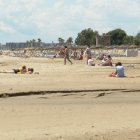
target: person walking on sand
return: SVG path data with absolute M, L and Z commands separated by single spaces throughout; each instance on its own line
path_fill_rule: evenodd
M 72 65 L 73 64 L 69 57 L 69 50 L 67 46 L 64 46 L 64 65 L 66 65 L 66 60 L 68 60 L 71 64 Z

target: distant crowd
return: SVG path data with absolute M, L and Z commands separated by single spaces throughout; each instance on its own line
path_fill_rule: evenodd
M 81 49 L 80 53 L 76 52 L 76 49 L 73 53 L 73 59 L 76 60 L 83 60 L 83 57 L 86 57 L 86 64 L 89 66 L 94 66 L 96 65 L 95 61 L 98 60 L 99 60 L 99 61 L 98 65 L 101 66 L 113 66 L 113 60 L 111 56 L 112 55 L 101 54 L 95 58 L 93 58 L 91 51 L 92 50 L 88 47 L 84 50 Z M 117 70 L 109 75 L 111 77 L 125 77 L 124 70 L 124 65 L 123 67 L 121 62 L 119 62 L 115 64 L 116 69 Z M 70 59 L 69 52 L 70 54 L 68 47 L 66 46 L 64 46 L 64 49 L 59 53 L 62 55 L 64 55 L 64 65 L 66 65 L 66 61 L 68 60 L 71 64 L 73 64 L 71 60 Z
M 92 53 L 90 47 L 88 47 L 84 50 L 82 49 L 77 51 L 76 48 L 74 51 L 70 51 L 70 50 L 67 46 L 63 46 L 65 47 L 59 51 L 58 54 L 59 55 L 63 57 L 64 61 L 64 65 L 68 64 L 67 63 L 67 60 L 72 66 L 73 62 L 71 59 L 72 57 L 74 61 L 75 60 L 84 60 L 82 59 L 86 58 L 86 65 L 91 66 L 109 66 L 113 67 L 113 60 L 111 56 L 112 55 L 107 55 L 102 53 L 95 57 Z M 12 71 L 1 71 L 0 73 L 7 73 L 24 74 L 31 74 L 36 73 L 34 74 L 39 74 L 38 72 L 34 72 L 34 68 L 27 68 L 25 65 L 20 68 L 18 69 L 12 69 Z M 114 64 L 116 70 L 108 76 L 113 77 L 125 77 L 124 71 L 124 67 L 121 62 L 117 62 L 119 63 Z M 57 54 L 52 57 L 55 58 Z

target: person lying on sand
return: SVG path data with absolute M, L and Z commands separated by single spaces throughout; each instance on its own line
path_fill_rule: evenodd
M 116 65 L 116 71 L 108 76 L 113 77 L 125 77 L 124 71 L 124 67 L 123 67 L 121 62 L 117 62 L 119 63 L 116 63 L 115 67 Z
M 0 71 L 0 73 L 8 73 L 21 74 L 33 74 L 33 73 L 34 71 L 34 69 L 32 68 L 28 68 L 24 65 L 25 66 L 21 66 L 23 67 L 18 69 L 14 69 L 11 71 L 7 71 L 3 70 L 5 71 Z M 34 74 L 38 74 L 40 73 L 36 72 Z

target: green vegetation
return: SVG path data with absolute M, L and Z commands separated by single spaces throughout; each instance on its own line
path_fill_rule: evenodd
M 107 44 L 114 45 L 140 45 L 140 32 L 135 36 L 131 36 L 127 35 L 127 33 L 123 30 L 119 28 L 114 30 L 110 31 L 109 32 L 102 35 L 99 35 L 97 31 L 94 31 L 90 28 L 82 30 L 80 33 L 79 32 L 76 39 L 75 40 L 76 45 L 85 45 L 89 46 L 97 44 L 96 43 L 96 35 L 101 37 L 99 38 L 103 40 L 100 40 L 99 43 L 101 45 L 105 45 L 104 42 L 106 42 L 105 39 L 108 39 L 108 35 L 110 37 L 109 39 L 109 43 Z
M 140 31 L 136 36 L 134 40 L 135 44 L 136 45 L 140 45 Z
M 85 29 L 80 32 L 82 33 L 78 33 L 78 35 L 75 41 L 76 44 L 79 45 L 86 45 L 90 47 L 91 45 L 95 45 L 96 43 L 96 34 L 99 34 L 95 31 L 94 31 L 90 28 L 86 29 Z
M 86 46 L 85 45 L 89 46 L 96 45 L 96 38 L 97 36 L 99 45 L 103 46 L 118 45 L 136 45 L 140 46 L 140 32 L 135 36 L 131 36 L 127 34 L 124 30 L 120 29 L 120 28 L 112 30 L 107 33 L 102 34 L 104 35 L 100 35 L 99 36 L 98 31 L 94 31 L 94 30 L 90 28 L 82 30 L 80 33 L 79 32 L 75 40 L 75 44 L 78 45 Z M 70 37 L 66 40 L 66 43 L 65 40 L 63 38 L 59 37 L 58 40 L 59 44 L 62 45 L 66 44 L 68 45 L 72 45 L 73 41 L 73 39 L 74 38 Z
M 58 39 L 59 45 L 63 45 L 65 42 L 65 40 L 63 38 L 59 37 Z
M 73 41 L 73 38 L 71 37 L 69 37 L 66 42 L 68 45 L 72 45 Z
M 124 30 L 120 29 L 116 29 L 114 30 L 113 30 L 107 33 L 109 36 L 110 34 L 110 44 L 113 45 L 122 45 L 123 44 L 125 39 L 127 35 Z
M 35 39 L 30 40 L 29 42 L 27 39 L 26 43 L 26 47 L 40 47 L 41 45 L 41 40 L 42 39 L 38 38 L 37 43 Z

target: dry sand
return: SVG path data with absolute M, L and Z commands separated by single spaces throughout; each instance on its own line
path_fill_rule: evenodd
M 21 58 L 1 56 L 0 61 L 0 71 L 5 70 L 9 70 L 20 67 L 25 64 L 28 67 L 32 67 L 40 74 L 25 75 L 0 73 L 0 96 L 4 95 L 0 100 L 0 140 L 139 140 L 140 138 L 140 76 L 139 72 L 140 66 L 140 57 L 128 58 L 113 58 L 114 62 L 121 61 L 125 64 L 125 74 L 136 78 L 112 78 L 107 75 L 114 71 L 114 67 L 102 67 L 98 66 L 92 67 L 85 65 L 85 60 L 81 61 L 75 60 L 73 65 L 68 64 L 63 66 L 63 59 L 32 58 Z M 40 95 L 21 96 L 17 96 L 22 94 L 31 93 L 35 93 Z M 14 97 L 9 97 L 5 95 L 16 95 Z M 134 64 L 134 67 L 129 67 L 131 66 L 127 63 Z

